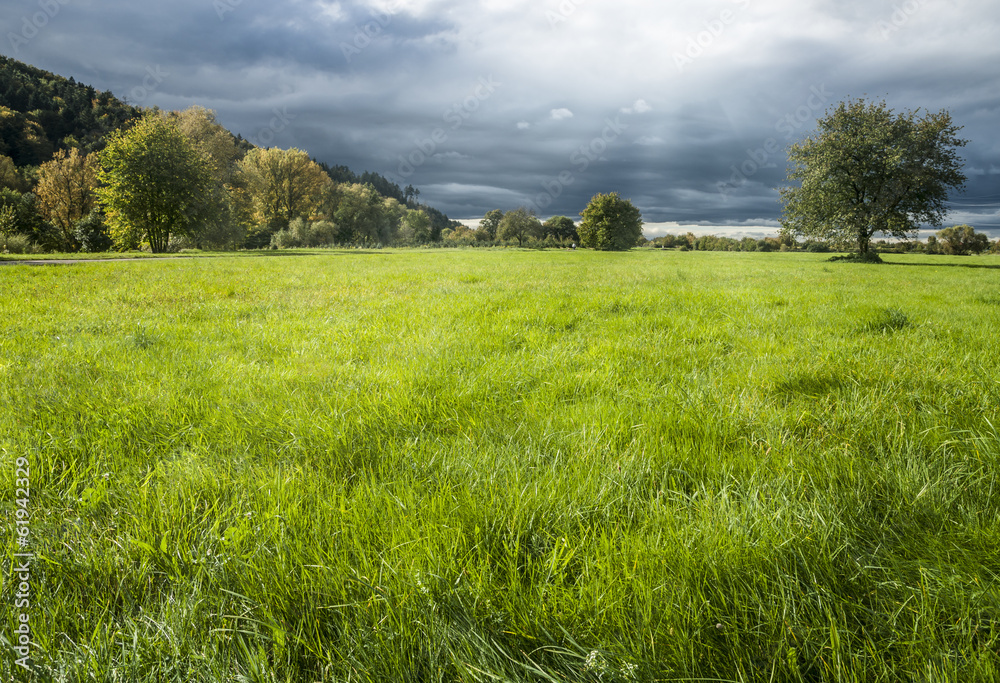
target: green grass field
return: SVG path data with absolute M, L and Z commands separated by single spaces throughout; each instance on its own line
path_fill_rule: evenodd
M 468 251 L 349 252 L 0 268 L 0 478 L 5 525 L 0 676 L 17 678 L 16 541 L 18 457 L 30 464 L 31 656 L 38 681 L 723 681 L 993 681 L 1000 671 L 1000 257 L 888 256 L 884 267 L 828 263 L 822 255 L 636 251 L 627 253 Z

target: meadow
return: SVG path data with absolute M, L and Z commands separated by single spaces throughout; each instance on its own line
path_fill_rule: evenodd
M 401 681 L 425 683 L 452 681 L 992 681 L 1000 678 L 1000 257 L 887 256 L 883 266 L 829 263 L 824 255 L 793 253 L 384 250 L 0 268 L 0 501 L 6 528 L 0 594 L 0 677 L 21 678 L 12 634 L 17 626 L 17 459 L 30 465 L 32 681 Z

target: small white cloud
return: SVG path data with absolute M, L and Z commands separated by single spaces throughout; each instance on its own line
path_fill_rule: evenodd
M 525 130 L 531 127 L 530 123 L 526 121 L 522 121 L 517 123 L 517 126 L 518 130 Z
M 659 137 L 643 136 L 636 140 L 636 145 L 647 146 L 653 146 L 665 144 L 664 143 L 663 139 Z
M 562 120 L 570 118 L 574 116 L 573 112 L 568 109 L 564 108 L 559 108 L 551 110 L 551 117 L 556 120 Z
M 626 107 L 619 110 L 624 114 L 643 114 L 652 111 L 652 107 L 643 99 L 639 99 L 630 107 Z
M 340 22 L 346 18 L 346 14 L 343 9 L 340 2 L 323 0 L 319 0 L 316 4 L 318 11 L 319 9 L 320 16 L 332 22 Z

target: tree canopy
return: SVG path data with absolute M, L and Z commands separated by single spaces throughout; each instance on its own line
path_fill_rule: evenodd
M 495 241 L 497 237 L 500 223 L 504 216 L 503 210 L 495 209 L 486 213 L 483 219 L 480 220 L 479 229 L 484 240 Z
M 57 152 L 53 159 L 41 165 L 38 174 L 38 184 L 36 190 L 42 215 L 60 231 L 64 247 L 72 250 L 76 247 L 75 224 L 84 217 L 88 216 L 95 206 L 96 200 L 95 190 L 97 185 L 98 165 L 97 155 L 83 155 L 75 148 L 68 151 Z
M 101 171 L 98 176 L 101 185 L 96 192 L 107 214 L 111 235 L 118 248 L 137 248 L 142 241 L 147 241 L 153 253 L 166 251 L 172 234 L 188 234 L 203 218 L 199 211 L 206 203 L 205 197 L 211 188 L 210 171 L 205 160 L 173 124 L 156 115 L 147 115 L 130 130 L 117 132 L 111 136 L 106 147 L 100 154 Z
M 11 157 L 17 166 L 37 165 L 49 160 L 54 152 L 76 147 L 87 153 L 99 150 L 104 146 L 106 136 L 140 114 L 139 110 L 117 99 L 109 92 L 102 92 L 10 58 L 0 56 L 0 153 Z
M 937 236 L 940 241 L 943 253 L 955 255 L 980 254 L 991 248 L 988 236 L 983 233 L 976 233 L 973 227 L 967 224 L 963 224 L 946 228 L 938 232 Z
M 118 206 L 111 229 L 119 248 L 140 247 L 147 241 L 153 249 L 167 248 L 160 238 L 160 226 L 171 225 L 168 236 L 182 237 L 169 247 L 189 246 L 209 249 L 256 248 L 270 245 L 273 234 L 300 217 L 323 226 L 309 231 L 310 243 L 325 243 L 329 240 L 388 243 L 398 236 L 400 220 L 407 209 L 420 210 L 430 224 L 418 232 L 430 241 L 439 241 L 443 229 L 461 226 L 436 209 L 419 203 L 420 191 L 411 185 L 404 190 L 376 172 L 353 173 L 347 166 L 318 164 L 301 150 L 259 149 L 220 125 L 212 111 L 196 106 L 177 112 L 132 107 L 110 94 L 0 55 L 0 201 L 7 229 L 35 250 L 97 249 L 104 243 L 105 213 L 90 211 L 89 187 L 97 152 L 114 139 L 123 153 L 122 138 L 140 118 L 159 118 L 180 132 L 201 162 L 208 177 L 207 190 L 182 198 L 183 211 L 174 216 L 152 217 L 128 219 L 123 202 L 137 200 L 142 191 L 129 194 L 126 183 L 105 184 L 101 191 L 101 207 Z M 76 195 L 56 195 L 72 169 L 78 172 Z M 361 221 L 333 226 L 338 209 L 336 198 L 352 204 L 341 212 Z M 109 168 L 113 155 L 106 157 L 104 173 L 125 173 L 125 167 Z M 367 201 L 374 219 L 366 223 L 361 208 Z M 127 150 L 129 156 L 140 152 L 134 145 Z M 82 230 L 88 239 L 82 241 L 76 234 Z M 340 192 L 332 191 L 335 184 L 344 186 Z M 155 176 L 151 169 L 142 178 Z
M 949 190 L 963 188 L 966 180 L 957 150 L 968 142 L 956 136 L 961 127 L 954 125 L 948 112 L 930 113 L 918 118 L 917 112 L 894 113 L 885 103 L 856 100 L 842 103 L 818 121 L 817 133 L 789 147 L 789 181 L 798 181 L 799 185 L 780 188 L 783 209 L 782 226 L 785 233 L 822 239 L 843 247 L 853 245 L 862 254 L 868 253 L 872 237 L 878 233 L 901 238 L 912 237 L 921 224 L 940 225 L 945 217 Z
M 503 240 L 517 240 L 520 247 L 526 239 L 540 237 L 542 232 L 541 223 L 532 211 L 524 207 L 520 207 L 504 214 L 499 222 L 497 230 L 497 238 Z
M 633 205 L 631 201 L 620 197 L 618 192 L 607 194 L 596 194 L 581 214 L 583 220 L 578 230 L 582 246 L 602 250 L 622 251 L 635 247 L 642 236 L 642 219 L 640 210 Z
M 382 197 L 372 185 L 353 184 L 336 186 L 335 210 L 333 216 L 344 242 L 352 241 L 367 244 L 390 242 L 397 230 L 403 209 L 396 199 Z
M 406 213 L 402 220 L 400 235 L 404 242 L 419 243 L 425 243 L 431 241 L 431 221 L 429 216 L 425 212 L 420 210 L 410 209 Z
M 259 225 L 275 229 L 284 229 L 297 217 L 309 217 L 321 203 L 324 191 L 333 183 L 318 164 L 310 159 L 307 153 L 298 149 L 254 148 L 239 163 L 239 181 L 246 190 L 253 217 Z
M 572 240 L 579 241 L 579 237 L 575 223 L 571 218 L 564 216 L 553 216 L 543 223 L 544 236 L 558 240 Z

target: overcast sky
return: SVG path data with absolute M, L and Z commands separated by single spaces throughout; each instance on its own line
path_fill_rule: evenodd
M 948 110 L 970 143 L 963 151 L 969 183 L 965 193 L 955 195 L 949 223 L 967 222 L 1000 236 L 1000 68 L 1000 4 L 993 0 L 669 0 L 478 0 L 286 0 L 278 3 L 261 0 L 4 0 L 0 13 L 5 35 L 0 52 L 123 97 L 133 104 L 179 110 L 195 103 L 215 110 L 222 124 L 261 145 L 303 148 L 320 161 L 379 172 L 403 186 L 414 184 L 425 201 L 458 219 L 480 217 L 489 209 L 530 205 L 542 216 L 561 214 L 576 217 L 595 192 L 618 191 L 638 204 L 646 221 L 713 226 L 775 226 L 780 213 L 776 190 L 786 175 L 786 144 L 807 134 L 827 108 L 846 98 L 884 98 L 894 109 Z

